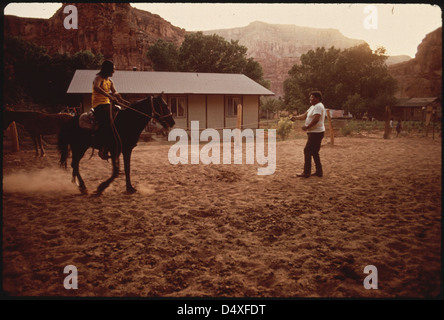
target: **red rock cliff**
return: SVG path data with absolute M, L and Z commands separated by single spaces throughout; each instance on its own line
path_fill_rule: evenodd
M 11 16 L 4 16 L 4 35 L 20 36 L 24 39 L 46 47 L 50 53 L 58 52 L 62 53 L 66 52 L 73 53 L 83 50 L 89 50 L 95 53 L 101 53 L 108 59 L 112 59 L 116 65 L 117 69 L 131 69 L 136 66 L 138 70 L 151 70 L 150 62 L 146 57 L 147 48 L 160 38 L 180 45 L 185 38 L 185 30 L 174 26 L 157 15 L 131 7 L 129 3 L 70 3 L 78 9 L 78 29 L 65 29 L 63 22 L 69 15 L 62 10 L 69 3 L 65 3 L 50 19 L 42 19 L 22 18 Z
M 329 48 L 333 46 L 340 49 L 347 48 L 363 43 L 365 41 L 344 37 L 338 30 L 332 29 L 325 29 L 302 27 L 294 25 L 282 25 L 270 24 L 256 21 L 245 27 L 228 29 L 204 31 L 204 34 L 217 34 L 223 37 L 227 40 L 239 40 L 240 44 L 245 45 L 248 49 L 247 56 L 252 57 L 262 65 L 264 73 L 264 78 L 271 81 L 271 89 L 277 96 L 283 96 L 283 83 L 288 77 L 288 72 L 294 64 L 300 64 L 300 56 L 312 49 L 319 47 L 324 47 Z
M 438 29 L 426 35 L 426 36 L 418 47 L 418 50 L 415 58 L 405 62 L 389 66 L 390 73 L 398 82 L 398 87 L 397 98 L 422 97 L 442 97 L 442 27 Z

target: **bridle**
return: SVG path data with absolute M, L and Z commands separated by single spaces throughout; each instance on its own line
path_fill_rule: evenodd
M 151 119 L 155 118 L 152 116 L 155 115 L 156 115 L 156 120 L 161 121 L 165 118 L 172 116 L 172 115 L 171 111 L 169 114 L 163 115 L 162 115 L 155 110 L 154 103 L 153 99 L 154 100 L 153 96 L 151 96 L 151 100 L 152 110 Z M 166 102 L 161 98 L 163 103 L 167 104 L 166 103 Z

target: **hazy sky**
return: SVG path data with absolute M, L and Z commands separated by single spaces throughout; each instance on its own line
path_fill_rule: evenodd
M 332 28 L 337 29 L 347 37 L 365 40 L 374 50 L 379 46 L 385 46 L 389 55 L 397 55 L 404 54 L 414 57 L 418 46 L 427 34 L 442 26 L 441 11 L 440 7 L 427 4 L 371 4 L 372 8 L 364 4 L 285 4 L 281 3 L 271 4 L 260 3 L 252 4 L 221 3 L 217 4 L 203 3 L 131 3 L 134 7 L 157 14 L 174 25 L 190 31 L 208 30 L 238 27 L 243 27 L 254 21 L 261 21 L 274 24 L 290 24 L 320 28 Z M 5 7 L 4 14 L 10 14 L 27 17 L 49 18 L 61 7 L 62 3 L 12 3 Z

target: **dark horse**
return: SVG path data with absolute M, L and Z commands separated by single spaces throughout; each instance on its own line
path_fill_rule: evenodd
M 126 191 L 131 194 L 137 191 L 132 185 L 130 178 L 130 162 L 132 150 L 137 144 L 139 138 L 142 131 L 148 123 L 150 119 L 155 119 L 166 129 L 173 127 L 175 123 L 171 113 L 164 99 L 160 95 L 155 97 L 151 96 L 143 100 L 138 101 L 127 108 L 118 112 L 114 121 L 115 131 L 117 138 L 112 139 L 112 133 L 107 145 L 110 151 L 112 164 L 113 168 L 111 177 L 99 185 L 96 191 L 96 195 L 101 195 L 102 193 L 119 174 L 119 155 L 123 153 L 125 176 L 126 174 Z M 66 163 L 69 151 L 67 146 L 71 146 L 72 158 L 72 164 L 71 162 L 73 183 L 77 177 L 80 193 L 87 194 L 87 189 L 83 180 L 79 172 L 79 163 L 82 158 L 89 147 L 99 148 L 100 146 L 95 144 L 93 137 L 93 133 L 89 130 L 84 129 L 79 127 L 79 116 L 76 117 L 59 132 L 58 147 L 61 154 L 60 164 L 66 168 Z
M 34 143 L 36 154 L 37 157 L 39 155 L 38 148 L 40 148 L 41 154 L 39 154 L 43 157 L 45 153 L 41 138 L 42 135 L 49 135 L 58 134 L 62 126 L 71 120 L 72 120 L 73 116 L 64 113 L 56 114 L 49 114 L 40 112 L 24 111 L 3 111 L 3 129 L 7 129 L 12 122 L 14 121 L 24 126 L 25 130 L 29 133 Z

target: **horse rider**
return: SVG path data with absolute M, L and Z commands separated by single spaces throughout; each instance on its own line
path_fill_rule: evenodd
M 100 157 L 105 160 L 109 158 L 107 145 L 108 137 L 112 132 L 111 127 L 112 107 L 112 103 L 121 101 L 125 101 L 117 91 L 111 78 L 115 71 L 115 68 L 113 62 L 106 59 L 102 64 L 100 72 L 96 74 L 96 76 L 93 82 L 92 97 L 92 106 L 94 115 L 98 122 L 99 128 L 96 135 L 101 146 L 99 153 Z

